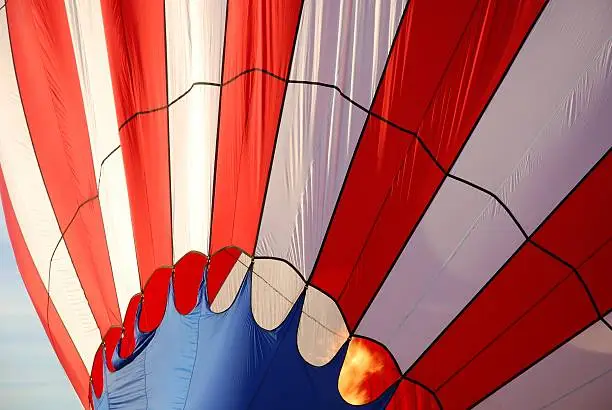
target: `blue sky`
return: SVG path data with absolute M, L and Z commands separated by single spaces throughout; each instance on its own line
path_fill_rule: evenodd
M 69 410 L 82 408 L 50 344 L 33 308 L 17 269 L 6 229 L 4 217 L 0 204 L 0 410 L 30 410 L 42 408 L 49 410 Z

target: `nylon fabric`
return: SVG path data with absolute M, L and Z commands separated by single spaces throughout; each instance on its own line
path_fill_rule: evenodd
M 0 121 L 3 127 L 0 133 L 0 187 L 7 228 L 15 254 L 17 264 L 33 304 L 58 354 L 59 359 L 82 402 L 86 403 L 87 397 L 84 389 L 96 349 L 101 339 L 99 325 L 104 329 L 109 323 L 107 314 L 103 306 L 98 305 L 96 311 L 101 324 L 97 324 L 67 249 L 44 182 L 32 143 L 21 99 L 12 57 L 7 14 L 8 10 L 4 8 L 0 12 L 0 89 L 3 93 L 0 110 Z
M 542 0 L 529 2 L 506 2 L 482 1 L 470 8 L 466 2 L 446 2 L 416 1 L 409 4 L 372 108 L 377 115 L 368 118 L 332 219 L 312 277 L 313 283 L 333 296 L 342 308 L 350 329 L 354 330 L 413 233 L 444 179 L 446 170 L 458 155 L 472 128 L 492 95 L 542 7 Z M 469 91 L 464 90 L 468 78 L 471 85 Z M 431 48 L 439 50 L 432 55 Z M 427 125 L 432 118 L 433 127 Z
M 360 134 L 367 116 L 366 111 L 370 106 L 407 1 L 310 1 L 305 1 L 295 47 L 290 79 L 288 87 L 281 118 L 256 250 L 256 256 L 284 258 L 297 268 L 305 279 L 309 278 L 321 246 Z
M 197 251 L 207 254 L 209 249 L 212 198 L 220 90 L 222 59 L 225 31 L 226 1 L 208 0 L 165 0 L 166 47 L 168 71 L 168 101 L 173 104 L 169 109 L 169 143 L 171 167 L 170 172 L 172 195 L 172 227 L 174 262 L 189 251 Z
M 0 194 L 17 265 L 44 330 L 83 405 L 107 410 L 300 409 L 462 410 L 466 408 L 543 410 L 608 409 L 611 389 L 612 281 L 612 184 L 612 2 L 606 0 L 203 0 L 0 0 Z
M 318 367 L 307 364 L 297 350 L 297 332 L 305 294 L 300 296 L 284 322 L 272 332 L 259 327 L 252 316 L 251 304 L 252 276 L 250 271 L 245 278 L 235 300 L 228 310 L 218 314 L 211 311 L 204 291 L 206 284 L 202 283 L 199 302 L 193 311 L 184 316 L 176 312 L 171 285 L 165 315 L 160 327 L 147 335 L 136 330 L 136 351 L 126 359 L 122 359 L 115 353 L 113 357 L 115 372 L 104 369 L 105 389 L 101 397 L 93 396 L 95 410 L 145 409 L 154 410 L 248 409 L 267 409 L 286 408 L 289 402 L 292 409 L 348 409 L 353 407 L 343 400 L 338 390 L 337 382 L 347 349 L 346 344 L 327 366 Z M 371 404 L 358 407 L 362 409 L 384 409 L 396 386 L 392 386 Z M 232 385 L 232 394 L 228 394 L 226 387 Z M 175 335 L 180 333 L 183 337 L 176 339 Z
M 53 223 L 57 223 L 62 234 L 54 240 L 65 242 L 70 261 L 78 275 L 79 280 L 101 332 L 105 333 L 111 325 L 120 325 L 121 318 L 99 202 L 92 155 L 78 73 L 67 15 L 63 2 L 32 1 L 9 4 L 7 8 L 7 18 L 15 75 L 29 134 L 29 138 L 36 161 L 36 172 L 41 173 L 44 186 L 44 196 L 48 196 L 53 212 Z
M 64 0 L 79 78 L 95 174 L 96 188 L 104 226 L 103 232 L 94 231 L 105 236 L 104 240 L 108 248 L 114 283 L 122 320 L 124 316 L 130 299 L 140 288 L 131 216 L 123 160 L 113 96 L 113 91 L 101 7 L 99 2 L 83 0 Z M 65 185 L 62 190 L 68 190 Z
M 102 0 L 101 4 L 117 118 L 129 199 L 141 288 L 145 285 L 156 268 L 172 264 L 172 237 L 169 136 L 168 113 L 165 108 L 168 104 L 167 84 L 164 0 Z
M 88 371 L 75 344 L 54 303 L 49 298 L 46 287 L 38 271 L 19 225 L 8 194 L 3 174 L 0 167 L 0 198 L 4 215 L 6 219 L 6 225 L 9 237 L 15 252 L 15 258 L 25 286 L 37 314 L 50 341 L 52 347 L 65 371 L 81 402 L 85 406 L 87 402 L 89 382 Z
M 598 321 L 530 369 L 475 407 L 478 410 L 491 410 L 503 408 L 522 409 L 605 409 L 612 400 L 612 391 L 608 388 L 612 379 L 612 333 L 602 322 Z M 612 313 L 607 319 L 612 319 Z
M 277 0 L 229 0 L 227 11 L 226 35 L 222 78 L 224 83 L 221 94 L 213 201 L 213 210 L 210 255 L 227 246 L 236 246 L 253 256 L 268 181 L 287 84 L 284 80 L 288 77 L 302 5 L 300 0 L 283 1 Z
M 572 338 L 599 318 L 596 301 L 591 299 L 589 284 L 580 274 L 581 265 L 573 266 L 571 256 L 580 258 L 582 264 L 605 239 L 598 235 L 598 229 L 608 227 L 611 219 L 602 214 L 600 209 L 608 208 L 612 193 L 601 181 L 610 179 L 612 156 L 607 155 L 596 166 L 536 231 L 529 242 L 525 242 L 441 334 L 408 372 L 408 376 L 437 391 L 443 403 L 455 408 L 472 405 L 538 361 Z M 544 250 L 543 245 L 554 245 L 559 238 L 580 240 L 579 232 L 582 226 L 590 228 L 592 236 L 580 246 L 575 246 L 557 256 L 553 256 Z M 605 269 L 592 271 L 595 280 L 606 276 Z M 593 215 L 598 221 L 598 227 L 593 228 Z M 602 195 L 593 195 L 593 189 L 602 191 Z M 552 237 L 556 241 L 547 243 Z M 469 382 L 479 380 L 478 384 Z
M 593 19 L 612 20 L 610 2 L 595 1 L 587 8 L 571 1 L 556 1 L 548 4 L 537 21 L 452 169 L 451 174 L 476 184 L 476 188 L 458 180 L 446 178 L 362 321 L 357 332 L 386 343 L 404 369 L 408 369 L 515 252 L 533 231 L 612 146 L 609 130 L 612 124 L 607 108 L 611 103 L 610 25 L 592 25 Z M 488 193 L 478 190 L 479 186 L 485 188 L 509 208 L 505 208 Z M 575 243 L 566 236 L 569 245 Z

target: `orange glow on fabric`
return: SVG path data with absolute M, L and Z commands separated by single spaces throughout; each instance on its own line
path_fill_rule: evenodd
M 384 360 L 380 353 L 373 350 L 363 341 L 359 339 L 352 339 L 340 374 L 338 387 L 343 398 L 349 403 L 355 405 L 359 405 L 368 403 L 376 398 L 370 386 L 370 380 L 383 370 L 384 364 Z

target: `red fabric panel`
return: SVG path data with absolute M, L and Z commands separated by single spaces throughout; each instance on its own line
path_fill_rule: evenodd
M 197 304 L 200 286 L 208 259 L 205 255 L 192 251 L 183 256 L 174 266 L 174 288 L 175 306 L 178 312 L 184 315 L 189 314 Z
M 572 274 L 571 270 L 546 254 L 530 243 L 526 243 L 467 309 L 459 317 L 457 321 L 446 330 L 442 338 L 437 341 L 408 374 L 408 376 L 423 383 L 436 390 L 455 370 L 463 366 L 492 341 L 519 317 L 534 307 L 540 299 Z
M 588 287 L 596 302 L 598 309 L 604 316 L 612 310 L 612 274 L 610 274 L 612 263 L 612 241 L 608 240 L 605 245 L 598 250 L 590 259 L 579 268 L 579 272 L 584 279 Z
M 217 152 L 210 255 L 227 246 L 236 246 L 253 255 L 273 152 L 286 83 L 261 72 L 251 72 L 224 86 L 221 94 L 220 117 Z M 233 0 L 228 3 L 228 10 L 223 82 L 228 81 L 245 70 L 253 68 L 265 69 L 283 78 L 287 78 L 301 7 L 301 1 L 259 0 L 241 1 Z
M 518 375 L 592 323 L 598 318 L 588 295 L 576 274 L 568 267 L 530 243 L 526 243 L 449 327 L 409 372 L 408 376 L 434 389 L 446 408 L 464 408 L 474 404 Z M 606 156 L 560 205 L 533 235 L 534 242 L 557 255 L 580 270 L 601 311 L 605 312 L 612 305 L 608 290 L 612 283 L 607 274 L 610 255 L 609 237 L 612 227 L 609 211 L 612 207 L 612 191 L 608 183 L 612 177 L 612 158 Z
M 611 239 L 612 231 L 612 155 L 607 155 L 584 181 L 552 215 L 549 219 L 533 237 L 534 241 L 577 268 L 589 259 L 585 279 L 592 294 L 597 296 L 596 301 L 600 310 L 604 311 L 612 307 L 612 285 L 611 264 L 604 264 L 612 258 L 610 246 L 603 246 Z
M 123 338 L 122 336 L 119 352 L 119 356 L 122 358 L 126 358 L 134 352 L 136 340 L 135 339 L 135 334 L 136 318 L 142 297 L 140 293 L 131 298 L 125 315 L 123 329 Z
M 236 246 L 242 248 L 249 254 L 253 254 L 265 188 L 271 163 L 274 140 L 285 87 L 285 83 L 263 73 L 255 72 L 244 75 L 223 88 L 221 103 L 221 111 L 215 184 L 214 206 L 213 210 L 211 250 L 213 254 L 225 246 Z
M 415 1 L 410 3 L 407 15 L 402 22 L 399 35 L 391 53 L 389 63 L 373 106 L 374 112 L 410 130 L 419 130 L 424 142 L 444 167 L 448 167 L 455 158 L 526 34 L 541 8 L 542 1 L 520 2 L 481 2 L 475 10 L 462 3 L 439 1 Z M 333 296 L 342 308 L 349 326 L 353 330 L 418 222 L 443 179 L 443 174 L 419 144 L 412 146 L 414 137 L 369 117 L 312 277 L 313 283 Z M 429 111 L 429 101 L 434 98 Z
M 143 295 L 142 307 L 139 319 L 139 327 L 140 331 L 146 333 L 154 331 L 161 324 L 166 310 L 170 280 L 172 273 L 172 268 L 158 268 L 151 277 L 144 290 Z
M 489 393 L 499 388 L 543 357 L 564 344 L 596 320 L 596 315 L 589 300 L 585 296 L 583 288 L 576 276 L 572 274 L 556 289 L 528 314 L 506 332 L 481 354 L 475 357 L 471 363 L 437 392 L 438 396 L 446 409 L 464 409 L 478 401 Z
M 116 327 L 112 327 L 104 337 L 106 367 L 111 371 L 115 370 L 112 360 L 113 355 L 122 334 L 122 328 Z
M 167 109 L 137 116 L 121 129 L 120 136 L 127 183 L 141 284 L 145 284 L 157 267 L 172 264 L 172 251 L 169 155 Z M 118 121 L 122 124 L 135 113 L 167 106 L 166 73 L 166 55 L 163 0 L 101 0 Z
M 208 269 L 207 278 L 207 297 L 210 304 L 214 301 L 224 281 L 238 260 L 242 252 L 236 248 L 226 248 L 217 252 L 211 257 Z
M 9 30 L 16 74 L 31 138 L 47 191 L 61 231 L 66 233 L 64 238 L 73 263 L 99 328 L 103 334 L 113 325 L 119 325 L 121 321 L 99 203 L 97 199 L 97 188 L 85 114 L 69 25 L 63 2 L 54 2 L 32 0 L 15 2 L 7 7 Z
M 547 0 L 506 1 L 493 0 L 483 0 L 478 5 L 473 18 L 464 36 L 432 102 L 418 126 L 418 133 L 443 167 L 448 170 L 456 157 L 457 151 L 463 145 L 495 90 L 545 4 Z M 410 101 L 411 90 L 407 90 L 408 94 L 394 106 L 399 107 Z M 401 110 L 389 116 L 395 120 L 402 121 Z M 415 124 L 399 122 L 408 126 Z
M 440 410 L 438 405 L 435 399 L 431 393 L 422 387 L 408 380 L 403 380 L 399 385 L 391 400 L 385 410 Z
M 350 340 L 349 347 L 341 370 L 338 382 L 338 388 L 343 399 L 351 404 L 358 405 L 369 403 L 381 396 L 390 386 L 401 378 L 401 374 L 390 352 L 379 344 L 364 338 L 355 337 Z
M 94 393 L 98 399 L 101 397 L 103 390 L 104 383 L 103 368 L 103 347 L 104 346 L 100 345 L 94 357 L 91 375 L 91 382 L 93 389 Z
M 372 106 L 372 111 L 407 129 L 416 132 L 432 98 L 436 92 L 441 78 L 445 73 L 445 69 L 457 46 L 462 40 L 461 36 L 470 20 L 478 0 L 455 1 L 451 0 L 413 0 L 408 3 L 408 9 L 399 29 L 397 38 L 389 58 L 388 65 L 380 86 L 379 93 Z
M 247 70 L 255 68 L 264 70 L 286 78 L 288 70 L 301 8 L 302 0 L 229 0 L 227 7 L 227 21 L 225 45 L 225 57 L 223 65 L 223 83 Z
M 8 193 L 3 175 L 0 168 L 0 196 L 8 233 L 14 252 L 17 265 L 30 298 L 45 331 L 56 354 L 77 394 L 83 405 L 87 406 L 89 394 L 89 374 L 54 305 L 49 299 L 47 291 L 35 266 L 17 221 Z
M 415 143 L 414 139 L 372 116 L 369 121 L 358 152 L 355 157 L 352 170 L 339 204 L 313 278 L 313 283 L 327 292 L 337 300 L 344 313 L 349 328 L 353 329 L 402 246 L 407 235 L 412 230 L 444 175 L 434 164 L 420 145 Z
M 530 243 L 526 243 L 473 301 L 447 329 L 408 373 L 408 377 L 420 382 L 436 391 L 445 408 L 466 408 L 500 386 L 525 367 L 539 359 L 556 346 L 596 319 L 596 315 L 580 281 L 571 270 Z
M 467 2 L 415 0 L 409 4 L 408 12 L 390 58 L 386 74 L 381 84 L 380 93 L 373 106 L 373 111 L 406 129 L 419 133 L 441 164 L 446 168 L 450 165 L 514 55 L 532 23 L 543 6 L 545 0 L 530 0 L 525 2 L 479 1 L 471 0 Z

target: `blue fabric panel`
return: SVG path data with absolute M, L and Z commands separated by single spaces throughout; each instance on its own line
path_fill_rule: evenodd
M 104 390 L 100 400 L 96 399 L 94 393 L 94 408 L 104 410 L 121 410 L 125 409 L 136 410 L 148 410 L 146 392 L 146 379 L 145 374 L 146 352 L 143 352 L 131 360 L 129 365 L 116 372 L 110 372 L 104 364 Z
M 146 350 L 147 394 L 149 403 L 148 410 L 183 410 L 188 391 L 199 342 L 198 337 L 199 313 L 198 309 L 185 316 L 178 313 L 174 306 L 174 296 L 172 290 L 169 296 L 165 315 L 161 325 L 155 332 L 155 336 Z
M 251 291 L 250 274 L 247 274 L 236 298 L 228 310 L 218 314 L 210 311 L 207 302 L 202 306 L 200 321 L 200 346 L 193 375 L 191 392 L 187 401 L 186 409 L 224 408 L 231 409 L 246 409 L 253 397 L 278 346 L 278 341 L 286 334 L 286 325 L 282 325 L 274 331 L 265 331 L 259 327 L 252 316 L 250 295 Z M 207 394 L 200 394 L 205 389 Z
M 100 399 L 94 399 L 95 409 L 112 410 L 136 410 L 141 409 L 162 410 L 248 409 L 259 410 L 282 409 L 349 409 L 358 407 L 365 410 L 384 409 L 396 386 L 392 387 L 374 402 L 363 406 L 352 406 L 343 400 L 338 390 L 338 378 L 348 347 L 347 342 L 330 363 L 321 367 L 311 366 L 301 356 L 297 347 L 297 334 L 305 293 L 301 295 L 284 322 L 272 332 L 259 327 L 252 315 L 251 304 L 251 273 L 249 270 L 232 306 L 222 313 L 212 312 L 206 299 L 205 282 L 201 285 L 198 306 L 187 316 L 179 315 L 174 306 L 174 295 L 170 286 L 165 316 L 159 328 L 150 334 L 143 334 L 136 330 L 136 352 L 127 359 L 122 359 L 114 352 L 113 363 L 118 370 L 110 373 L 105 367 L 104 393 Z

